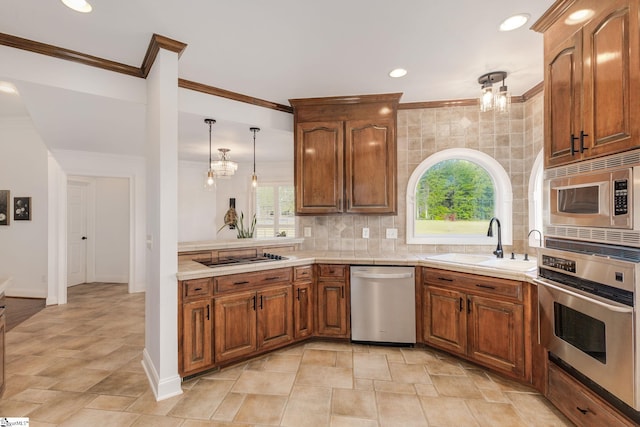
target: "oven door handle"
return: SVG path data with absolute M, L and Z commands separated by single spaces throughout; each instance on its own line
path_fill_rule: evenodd
M 570 295 L 577 298 L 600 306 L 608 310 L 620 313 L 624 313 L 633 314 L 633 307 L 621 307 L 608 304 L 598 300 L 589 298 L 562 287 L 537 279 L 534 279 L 534 282 L 546 287 L 554 290 L 560 292 Z

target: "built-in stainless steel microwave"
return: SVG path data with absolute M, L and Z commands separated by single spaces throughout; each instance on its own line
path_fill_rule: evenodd
M 634 224 L 634 210 L 633 206 L 634 192 L 634 168 L 630 167 L 623 168 L 587 174 L 581 174 L 551 179 L 546 183 L 549 191 L 549 221 L 550 225 L 625 229 L 632 229 L 640 224 Z

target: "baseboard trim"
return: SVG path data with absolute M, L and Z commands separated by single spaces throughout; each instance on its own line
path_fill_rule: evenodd
M 181 378 L 177 374 L 174 376 L 166 379 L 160 380 L 154 365 L 145 347 L 143 351 L 143 358 L 141 362 L 149 382 L 153 393 L 157 401 L 167 399 L 179 395 L 183 393 L 181 386 Z
M 5 291 L 5 296 L 10 297 L 27 298 L 31 298 L 46 299 L 47 297 L 46 291 L 35 290 L 23 289 L 12 289 L 10 288 Z

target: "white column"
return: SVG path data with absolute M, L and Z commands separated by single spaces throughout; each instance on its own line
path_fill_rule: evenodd
M 157 400 L 165 399 L 182 393 L 181 380 L 178 374 L 177 315 L 177 227 L 178 105 L 178 54 L 161 48 L 147 79 L 146 169 L 147 221 L 147 282 L 145 302 L 145 348 L 142 362 Z

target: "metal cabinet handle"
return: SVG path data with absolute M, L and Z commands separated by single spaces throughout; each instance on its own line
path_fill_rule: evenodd
M 453 282 L 455 280 L 451 279 L 442 277 L 438 277 L 438 280 L 449 282 Z
M 239 282 L 235 282 L 232 284 L 237 285 L 247 284 L 250 282 L 248 281 L 237 281 Z
M 210 304 L 207 304 L 207 320 L 210 320 Z
M 200 291 L 203 289 L 200 287 L 196 288 L 195 287 L 194 291 Z
M 584 146 L 584 141 L 585 137 L 590 136 L 587 134 L 583 132 L 585 131 L 581 130 L 580 135 L 580 153 L 582 153 L 586 150 L 589 149 Z
M 472 310 L 471 304 L 471 300 L 468 298 L 467 299 L 467 313 L 469 313 L 470 314 Z
M 253 310 L 256 311 L 256 298 L 257 298 L 255 294 L 252 298 L 253 300 Z
M 589 409 L 583 409 L 579 407 L 576 407 L 576 409 L 584 415 L 586 415 L 589 411 Z
M 476 284 L 476 288 L 477 287 L 485 289 L 495 290 L 496 288 L 495 286 L 479 284 Z
M 570 146 L 570 150 L 571 156 L 574 156 L 576 152 L 574 145 L 574 141 L 578 140 L 580 138 L 576 137 L 572 132 L 571 137 Z
M 281 278 L 278 276 L 274 276 L 276 277 L 268 277 L 264 279 L 267 281 L 271 281 L 276 280 Z
M 297 300 L 300 301 L 300 294 L 301 290 L 299 287 L 297 290 Z
M 263 297 L 264 296 L 260 295 L 260 308 L 262 311 L 263 307 Z
M 459 311 L 461 312 L 463 311 L 464 301 L 462 297 L 460 297 L 459 300 Z

